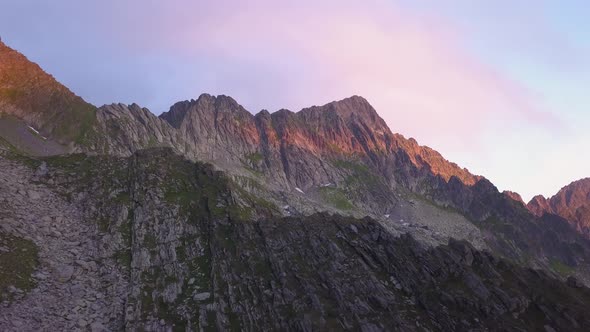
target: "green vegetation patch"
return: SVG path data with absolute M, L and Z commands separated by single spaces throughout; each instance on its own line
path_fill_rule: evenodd
M 3 233 L 0 233 L 0 298 L 10 297 L 8 290 L 8 286 L 13 286 L 21 290 L 26 291 L 30 290 L 37 285 L 32 275 L 38 264 L 38 249 L 35 244 L 31 241 Z
M 117 263 L 126 268 L 129 269 L 131 268 L 132 256 L 131 250 L 125 249 L 121 250 L 120 250 L 115 253 L 114 258 L 117 262 Z
M 566 277 L 570 275 L 574 272 L 574 268 L 561 262 L 561 261 L 555 259 L 551 259 L 549 264 L 551 269 L 560 275 L 564 277 Z
M 68 101 L 64 96 L 54 95 L 50 103 L 52 108 L 61 108 L 62 111 L 57 114 L 58 119 L 51 119 L 60 123 L 54 130 L 53 135 L 67 141 L 72 141 L 81 145 L 88 145 L 95 141 L 97 134 L 94 128 L 97 120 L 96 113 L 96 107 L 81 100 Z
M 1 154 L 8 159 L 13 161 L 18 162 L 35 170 L 41 163 L 38 159 L 31 157 L 27 156 L 27 155 L 20 151 L 14 146 L 10 143 L 1 137 L 0 138 L 0 146 L 5 147 L 0 149 L 0 151 L 4 150 L 5 151 Z
M 264 158 L 262 154 L 258 152 L 254 153 L 251 153 L 247 155 L 246 154 L 246 159 L 255 164 L 256 164 L 264 159 L 262 158 Z
M 379 183 L 379 178 L 365 165 L 361 163 L 356 161 L 344 160 L 336 160 L 331 163 L 336 167 L 342 169 L 346 169 L 351 171 L 351 175 L 347 177 L 345 181 L 347 186 L 358 185 L 368 187 L 376 187 Z
M 321 196 L 323 200 L 327 202 L 331 205 L 341 210 L 352 210 L 354 207 L 352 203 L 348 199 L 345 194 L 341 189 L 329 187 L 322 187 L 319 191 Z
M 365 173 L 369 173 L 370 171 L 368 167 L 367 166 L 357 162 L 346 160 L 336 160 L 332 163 L 335 167 L 344 169 L 348 169 L 360 174 Z

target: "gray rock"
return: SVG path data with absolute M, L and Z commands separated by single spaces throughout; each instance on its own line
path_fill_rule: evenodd
M 90 328 L 91 332 L 104 332 L 108 331 L 101 322 L 95 322 L 91 324 Z
M 87 327 L 88 323 L 87 321 L 83 319 L 79 319 L 77 323 L 77 326 L 81 328 Z
M 34 175 L 37 177 L 42 177 L 48 174 L 48 170 L 46 162 L 43 161 L 40 166 L 36 170 Z
M 27 193 L 28 197 L 33 200 L 37 200 L 41 198 L 41 195 L 37 192 L 32 190 L 28 190 Z
M 55 273 L 57 280 L 63 283 L 68 282 L 72 277 L 75 271 L 74 267 L 70 265 L 61 265 L 55 268 Z

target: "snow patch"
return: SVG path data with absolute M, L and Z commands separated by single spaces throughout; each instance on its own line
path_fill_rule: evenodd
M 35 127 L 29 126 L 28 127 L 29 129 L 33 131 L 33 132 L 39 136 L 44 140 L 47 140 L 47 137 L 42 136 L 39 131 L 34 128 Z
M 37 134 L 40 135 L 40 132 L 36 130 L 36 129 L 31 126 L 28 126 L 29 130 L 30 129 Z

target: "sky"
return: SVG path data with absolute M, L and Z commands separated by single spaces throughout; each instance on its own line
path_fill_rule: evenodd
M 272 112 L 284 108 L 295 111 L 357 94 L 365 97 L 389 125 L 391 129 L 439 151 L 448 159 L 492 181 L 499 189 L 517 191 L 527 200 L 538 193 L 549 197 L 571 181 L 590 176 L 590 154 L 586 145 L 590 140 L 590 61 L 590 2 L 579 0 L 419 0 L 313 1 L 253 0 L 249 1 L 129 0 L 80 1 L 76 0 L 0 0 L 0 36 L 5 43 L 22 52 L 83 98 L 98 106 L 115 102 L 136 103 L 159 115 L 177 101 L 196 98 L 202 93 L 230 95 L 253 114 L 264 108 Z

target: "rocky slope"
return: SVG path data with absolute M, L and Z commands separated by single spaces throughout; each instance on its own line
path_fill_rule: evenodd
M 541 216 L 546 213 L 558 215 L 566 219 L 574 229 L 590 238 L 590 178 L 580 180 L 575 181 L 561 189 L 558 193 L 551 198 L 547 199 L 542 196 L 535 196 L 527 205 L 528 209 L 537 216 Z
M 0 41 L 0 113 L 11 115 L 23 120 L 30 126 L 34 127 L 45 137 L 54 139 L 60 143 L 73 145 L 78 144 L 83 144 L 94 138 L 93 127 L 95 123 L 95 107 L 89 104 L 58 82 L 50 75 L 45 72 L 37 65 L 29 61 L 25 56 L 10 48 Z
M 322 214 L 305 217 L 279 217 L 271 203 L 250 195 L 211 166 L 186 161 L 168 149 L 153 149 L 138 152 L 129 158 L 76 156 L 30 159 L 5 150 L 0 158 L 0 201 L 3 207 L 1 238 L 6 239 L 0 260 L 26 245 L 33 248 L 30 257 L 32 267 L 19 275 L 31 281 L 13 286 L 14 279 L 0 279 L 7 286 L 1 288 L 0 327 L 3 331 L 53 329 L 102 331 L 107 330 L 195 331 L 200 330 L 360 330 L 364 331 L 533 330 L 584 331 L 590 324 L 586 314 L 590 300 L 590 290 L 571 277 L 566 283 L 551 278 L 543 272 L 526 269 L 476 250 L 466 242 L 451 241 L 448 245 L 427 249 L 408 235 L 395 237 L 378 222 L 367 218 L 362 220 Z
M 49 170 L 45 164 L 36 171 L 30 167 L 41 163 L 22 157 L 7 159 L 4 153 L 0 158 L 0 240 L 13 239 L 8 243 L 0 243 L 0 265 L 3 271 L 0 280 L 0 331 L 34 331 L 57 330 L 62 331 L 79 329 L 102 331 L 111 325 L 110 321 L 122 321 L 124 311 L 127 282 L 123 271 L 117 267 L 117 262 L 104 254 L 97 223 L 87 217 L 78 203 L 78 197 L 70 197 L 67 192 L 58 190 L 66 184 L 67 176 L 63 178 L 56 173 L 49 177 Z M 25 271 L 18 272 L 24 264 L 29 268 Z

